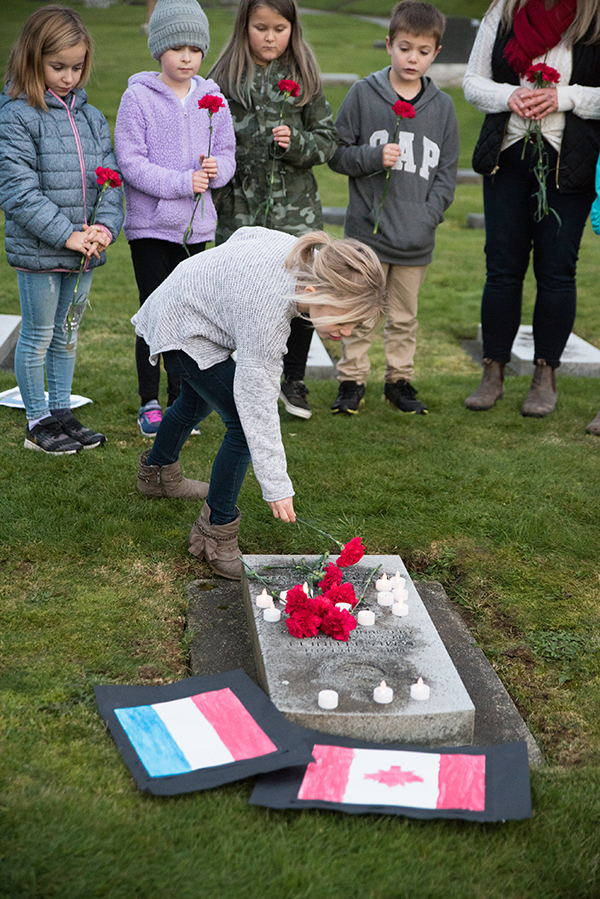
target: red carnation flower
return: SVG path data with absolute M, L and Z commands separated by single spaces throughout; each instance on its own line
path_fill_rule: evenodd
M 298 638 L 311 637 L 317 635 L 322 620 L 321 616 L 317 614 L 310 608 L 299 609 L 290 617 L 286 621 L 286 625 L 291 636 Z
M 210 116 L 217 112 L 226 105 L 222 98 L 212 95 L 207 94 L 197 102 L 199 109 L 207 109 Z
M 286 595 L 285 610 L 288 615 L 294 614 L 297 610 L 306 608 L 305 607 L 308 598 L 301 585 L 295 585 L 288 591 Z
M 392 106 L 393 112 L 399 117 L 412 119 L 417 115 L 413 105 L 405 101 L 399 100 Z
M 119 174 L 109 168 L 101 167 L 97 167 L 95 171 L 98 185 L 102 186 L 108 182 L 108 185 L 113 188 L 120 187 L 122 182 Z
M 321 623 L 321 631 L 332 638 L 340 641 L 347 642 L 349 637 L 349 633 L 357 627 L 356 619 L 347 611 L 332 607 L 331 610 L 326 611 Z
M 334 605 L 338 603 L 348 603 L 353 606 L 358 602 L 352 583 L 344 583 L 331 587 L 324 595 Z
M 345 568 L 358 562 L 364 554 L 364 549 L 360 537 L 355 537 L 344 546 L 336 563 L 339 568 Z
M 332 587 L 340 584 L 342 577 L 342 573 L 339 567 L 332 563 L 328 563 L 324 577 L 319 583 L 319 587 L 324 593 Z
M 300 90 L 300 85 L 296 82 L 290 79 L 282 79 L 278 84 L 279 89 L 282 93 L 286 93 L 295 98 L 299 96 Z
M 536 84 L 541 87 L 541 82 L 552 83 L 558 84 L 560 80 L 560 73 L 555 69 L 542 63 L 539 63 L 528 68 L 525 74 L 526 79 L 532 83 Z

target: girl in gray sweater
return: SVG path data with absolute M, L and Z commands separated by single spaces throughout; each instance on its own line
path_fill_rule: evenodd
M 140 457 L 138 487 L 143 494 L 207 499 L 190 535 L 190 553 L 207 560 L 216 573 L 237 580 L 242 576 L 237 539 L 240 515 L 236 502 L 250 459 L 265 499 L 277 519 L 294 522 L 293 487 L 288 475 L 277 410 L 281 364 L 294 316 L 308 317 L 321 336 L 336 340 L 349 335 L 355 325 L 375 319 L 384 307 L 385 283 L 382 268 L 374 252 L 356 240 L 335 241 L 323 232 L 312 232 L 299 238 L 268 229 L 243 227 L 222 245 L 182 262 L 132 318 L 137 333 L 149 344 L 152 362 L 162 353 L 166 370 L 181 375 L 181 395 L 166 412 L 152 448 Z M 192 428 L 215 409 L 228 429 L 213 464 L 210 486 L 181 478 L 178 455 Z M 236 362 L 230 357 L 236 350 Z

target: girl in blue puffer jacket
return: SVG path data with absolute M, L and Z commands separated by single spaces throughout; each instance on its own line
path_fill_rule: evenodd
M 6 247 L 9 264 L 16 267 L 22 318 L 20 337 L 15 352 L 15 372 L 28 419 L 24 447 L 54 454 L 69 454 L 104 444 L 105 436 L 84 427 L 71 413 L 70 401 L 74 367 L 77 330 L 66 325 L 76 286 L 78 297 L 89 294 L 94 266 L 105 263 L 105 248 L 116 239 L 124 219 L 121 189 L 106 190 L 93 224 L 89 225 L 100 190 L 95 169 L 116 167 L 108 125 L 102 113 L 89 105 L 83 87 L 90 73 L 92 40 L 77 12 L 54 4 L 32 12 L 9 58 L 4 90 L 0 96 L 0 205 L 6 217 Z M 44 391 L 44 367 L 48 386 L 48 401 Z M 77 285 L 82 255 L 86 262 Z

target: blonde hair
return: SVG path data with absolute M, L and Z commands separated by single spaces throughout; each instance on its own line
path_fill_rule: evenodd
M 44 97 L 46 87 L 43 68 L 43 57 L 68 49 L 80 43 L 86 46 L 86 55 L 78 86 L 83 87 L 89 78 L 93 48 L 91 37 L 78 13 L 70 8 L 54 4 L 37 9 L 29 16 L 21 33 L 10 54 L 4 81 L 8 86 L 8 91 L 13 100 L 25 94 L 29 106 L 47 109 Z
M 563 36 L 565 42 L 568 46 L 581 41 L 587 36 L 587 43 L 592 44 L 600 42 L 600 5 L 597 0 L 577 0 L 575 16 L 573 21 Z M 527 0 L 505 0 L 501 20 L 501 26 L 504 31 L 508 31 L 512 24 L 515 12 L 526 4 Z M 493 0 L 487 12 L 495 8 L 501 0 Z
M 285 260 L 285 265 L 297 278 L 297 291 L 302 293 L 302 304 L 330 306 L 337 308 L 334 316 L 321 318 L 322 323 L 327 326 L 336 324 L 374 322 L 385 310 L 386 282 L 381 263 L 372 249 L 357 240 L 349 238 L 335 240 L 323 231 L 308 233 L 300 237 Z M 313 289 L 304 293 L 307 288 Z
M 300 83 L 301 93 L 297 106 L 307 105 L 321 90 L 322 86 L 317 62 L 311 49 L 303 37 L 296 0 L 240 0 L 232 35 L 209 73 L 209 77 L 213 78 L 219 85 L 225 96 L 233 99 L 248 108 L 250 102 L 250 91 L 255 75 L 255 64 L 251 54 L 248 33 L 249 20 L 253 11 L 260 7 L 268 8 L 287 20 L 292 26 L 288 46 L 279 59 L 289 68 L 292 79 Z

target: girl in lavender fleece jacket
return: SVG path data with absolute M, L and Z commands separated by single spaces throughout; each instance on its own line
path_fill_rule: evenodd
M 208 20 L 196 0 L 160 0 L 150 20 L 148 45 L 153 57 L 160 61 L 161 72 L 142 72 L 132 76 L 121 101 L 115 128 L 115 146 L 119 167 L 122 173 L 126 200 L 125 234 L 130 246 L 141 306 L 149 296 L 188 254 L 183 244 L 184 235 L 192 217 L 196 194 L 203 194 L 203 210 L 198 209 L 194 219 L 192 235 L 186 240 L 189 256 L 201 252 L 214 236 L 216 216 L 209 186 L 221 187 L 230 180 L 235 170 L 235 139 L 230 111 L 215 82 L 196 75 L 209 45 Z M 139 335 L 136 340 L 136 359 L 141 407 L 138 413 L 138 424 L 144 436 L 154 436 L 163 417 L 159 397 L 160 368 L 150 364 L 148 346 Z M 210 119 L 206 108 L 199 108 L 198 102 L 207 95 L 220 97 L 224 104 Z M 179 396 L 180 385 L 178 376 L 168 376 L 168 406 Z M 208 156 L 210 123 L 213 131 Z

